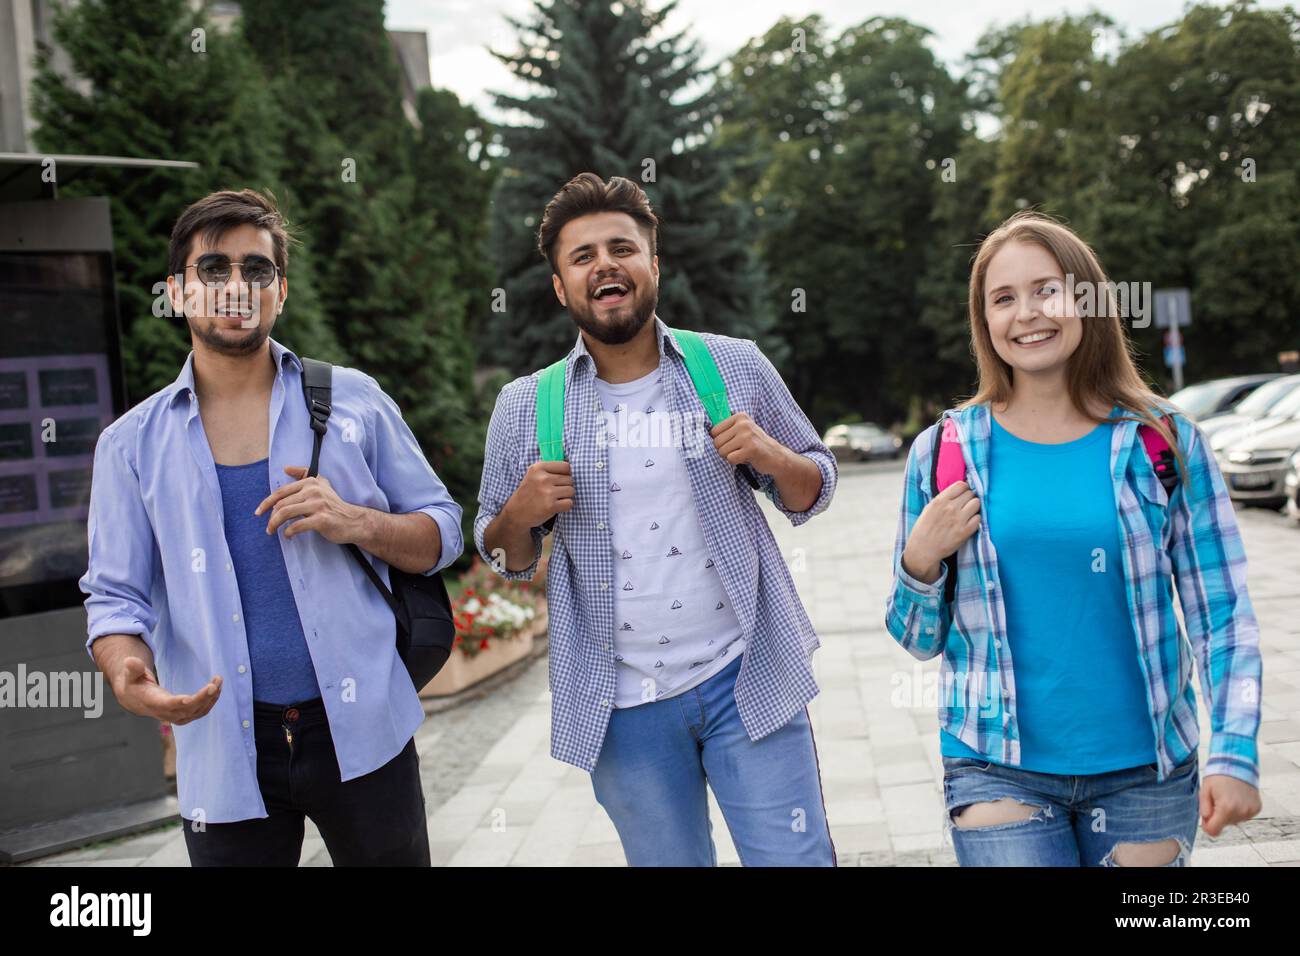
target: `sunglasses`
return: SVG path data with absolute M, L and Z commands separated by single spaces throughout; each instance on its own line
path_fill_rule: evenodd
M 243 262 L 232 262 L 228 255 L 217 253 L 206 253 L 185 268 L 195 267 L 197 277 L 206 284 L 224 284 L 230 280 L 233 266 L 240 265 L 243 281 L 256 288 L 266 288 L 274 283 L 279 270 L 274 262 L 264 256 L 256 255 L 248 255 Z

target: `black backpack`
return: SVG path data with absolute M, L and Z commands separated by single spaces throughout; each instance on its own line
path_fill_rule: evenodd
M 451 653 L 456 634 L 448 592 L 439 571 L 427 576 L 405 572 L 389 566 L 390 591 L 365 555 L 355 544 L 344 545 L 394 612 L 396 624 L 395 640 L 398 652 L 418 693 L 441 670 Z M 303 368 L 303 391 L 314 434 L 314 443 L 308 477 L 317 476 L 321 446 L 331 412 L 332 364 L 301 357 Z

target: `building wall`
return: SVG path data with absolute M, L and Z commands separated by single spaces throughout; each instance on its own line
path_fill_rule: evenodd
M 38 46 L 43 44 L 52 48 L 52 63 L 55 69 L 66 77 L 72 77 L 71 63 L 65 52 L 53 44 L 51 32 L 53 13 L 50 0 L 0 0 L 0 152 L 31 152 L 36 150 L 32 140 L 35 123 L 30 112 L 30 100 L 36 71 L 34 62 Z M 76 0 L 62 0 L 67 4 L 75 4 Z M 88 90 L 89 84 L 82 81 L 81 85 Z
M 31 87 L 35 76 L 34 60 L 39 43 L 53 46 L 50 31 L 52 16 L 50 0 L 0 0 L 0 152 L 33 152 L 32 135 L 35 125 L 30 112 Z M 412 123 L 417 123 L 415 106 L 419 90 L 431 85 L 427 33 L 416 31 L 387 31 L 401 71 L 404 113 Z M 236 29 L 242 13 L 238 2 L 220 2 L 209 6 L 208 16 L 215 30 L 224 31 Z M 71 65 L 62 50 L 54 48 L 54 67 L 66 76 L 71 76 Z M 190 0 L 197 8 L 202 0 Z
M 403 109 L 409 121 L 418 126 L 416 107 L 419 91 L 431 86 L 428 39 L 424 31 L 403 31 L 389 30 L 387 33 L 402 74 Z
M 28 0 L 0 0 L 0 152 L 27 152 L 30 148 L 31 121 L 27 105 L 34 73 L 30 59 L 35 51 L 35 39 L 33 33 L 33 4 Z

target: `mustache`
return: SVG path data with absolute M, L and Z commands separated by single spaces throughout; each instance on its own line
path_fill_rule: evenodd
M 616 309 L 604 320 L 596 320 L 593 301 L 583 302 L 571 301 L 568 310 L 572 319 L 579 328 L 598 341 L 608 345 L 622 344 L 632 339 L 654 315 L 658 304 L 657 291 L 652 285 L 647 291 L 632 295 L 631 302 Z

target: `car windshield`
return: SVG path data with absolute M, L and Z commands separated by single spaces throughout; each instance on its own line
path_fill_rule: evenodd
M 1237 404 L 1233 409 L 1234 413 L 1251 417 L 1258 417 L 1270 412 L 1272 408 L 1292 394 L 1300 385 L 1300 376 L 1289 376 L 1265 383 Z
M 1214 411 L 1224 396 L 1237 386 L 1232 381 L 1213 381 L 1186 387 L 1171 395 L 1169 400 L 1192 416 L 1198 418 Z
M 1292 391 L 1268 410 L 1268 415 L 1289 418 L 1300 416 L 1300 388 Z
M 857 437 L 871 439 L 885 437 L 885 433 L 881 429 L 876 426 L 870 425 L 858 425 L 853 427 L 853 432 Z

